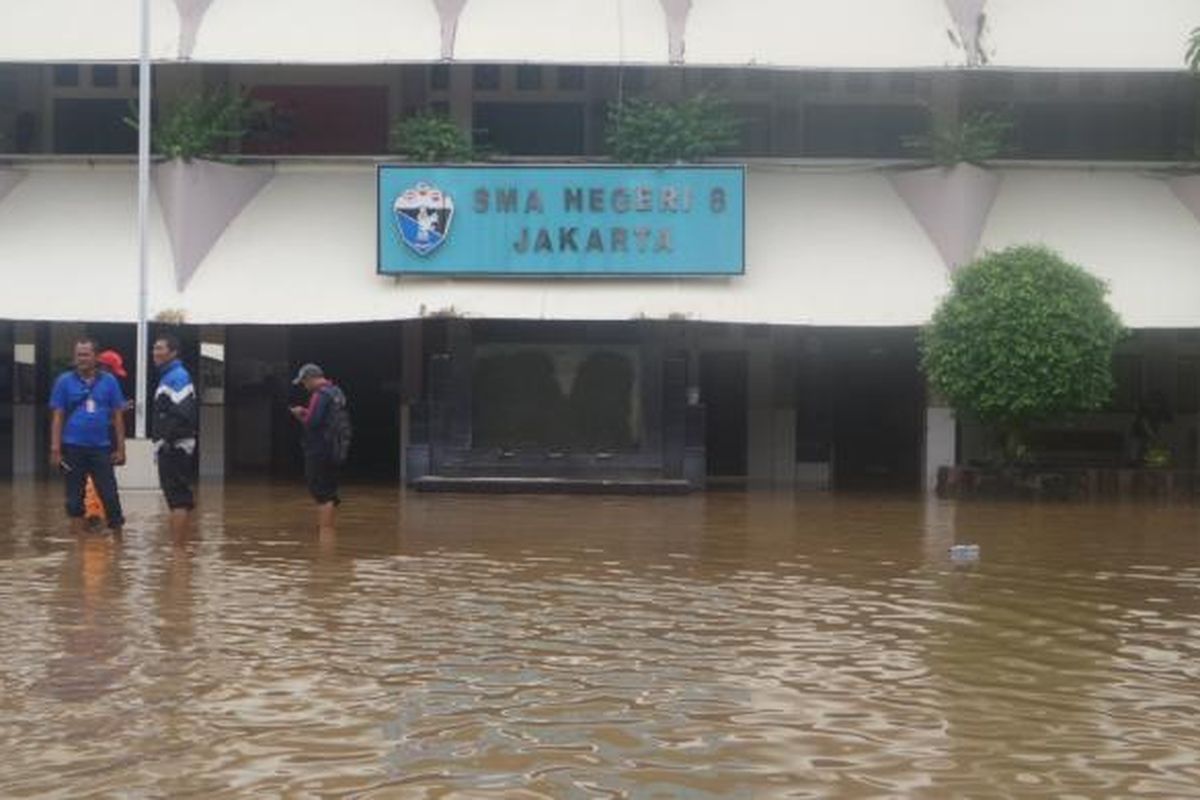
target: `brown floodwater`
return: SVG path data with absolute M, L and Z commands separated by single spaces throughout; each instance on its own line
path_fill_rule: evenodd
M 129 526 L 123 540 L 67 534 L 56 484 L 0 484 L 0 797 L 253 797 L 1083 797 L 1200 796 L 1200 509 L 1192 505 L 952 503 L 890 497 L 720 493 L 680 498 L 419 496 L 381 488 L 350 488 L 336 539 L 319 540 L 301 487 L 284 484 L 203 486 L 196 536 L 184 545 L 172 542 L 155 495 L 128 495 Z M 977 563 L 953 563 L 946 552 L 955 542 L 980 545 Z

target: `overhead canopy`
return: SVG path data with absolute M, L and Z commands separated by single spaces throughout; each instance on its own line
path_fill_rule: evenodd
M 367 164 L 284 164 L 215 241 L 185 289 L 178 289 L 168 234 L 156 199 L 150 225 L 150 315 L 179 308 L 192 323 L 292 323 L 402 319 L 437 314 L 500 318 L 599 320 L 682 317 L 696 320 L 811 325 L 917 325 L 925 322 L 948 287 L 945 261 L 882 170 L 864 168 L 752 166 L 747 179 L 746 274 L 727 279 L 395 279 L 375 274 L 375 166 Z M 1013 167 L 1000 170 L 1000 187 L 982 236 L 981 249 L 1044 241 L 1109 282 L 1113 304 L 1132 327 L 1200 327 L 1200 225 L 1162 177 L 1133 170 Z M 0 299 L 0 319 L 133 321 L 137 305 L 135 170 L 132 164 L 98 165 L 32 165 L 0 205 L 0 261 L 9 277 Z
M 752 65 L 788 69 L 871 69 L 955 67 L 973 63 L 962 45 L 964 25 L 980 5 L 985 21 L 979 43 L 990 67 L 1012 69 L 1182 70 L 1187 35 L 1200 21 L 1195 0 L 953 0 L 521 0 L 151 0 L 153 57 L 160 61 L 343 64 L 432 62 L 447 58 L 469 61 L 668 64 L 674 56 L 695 65 Z M 7 4 L 0 27 L 0 62 L 134 61 L 138 53 L 138 3 L 89 0 L 42 0 Z

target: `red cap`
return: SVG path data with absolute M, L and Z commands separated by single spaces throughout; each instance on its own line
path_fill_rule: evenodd
M 123 365 L 123 360 L 120 354 L 114 350 L 105 350 L 98 354 L 97 359 L 98 362 L 108 367 L 113 374 L 120 378 L 127 378 L 127 373 Z

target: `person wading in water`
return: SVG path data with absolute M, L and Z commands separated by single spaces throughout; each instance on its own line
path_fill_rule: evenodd
M 317 521 L 319 534 L 323 536 L 332 535 L 335 531 L 336 508 L 341 502 L 338 492 L 338 470 L 345 461 L 349 446 L 350 432 L 345 393 L 326 378 L 322 367 L 309 362 L 300 368 L 293 383 L 304 387 L 310 393 L 308 406 L 293 406 L 290 413 L 303 425 L 303 446 L 305 462 L 305 475 L 309 493 L 317 504 Z
M 82 533 L 85 528 L 85 486 L 88 478 L 93 479 L 103 504 L 109 529 L 118 536 L 125 524 L 113 467 L 125 464 L 124 397 L 115 376 L 97 369 L 97 346 L 93 339 L 83 338 L 76 341 L 74 349 L 75 370 L 62 373 L 56 380 L 51 395 L 50 460 L 52 467 L 61 470 L 65 478 L 66 509 L 74 533 Z

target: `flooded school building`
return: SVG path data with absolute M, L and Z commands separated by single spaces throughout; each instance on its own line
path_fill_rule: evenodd
M 317 361 L 349 394 L 356 434 L 348 470 L 357 478 L 437 489 L 517 477 L 584 489 L 609 480 L 656 492 L 743 486 L 923 490 L 941 465 L 968 463 L 984 449 L 983 434 L 929 393 L 919 367 L 918 333 L 947 291 L 953 270 L 987 250 L 1043 242 L 1109 283 L 1110 301 L 1132 332 L 1113 362 L 1118 388 L 1108 409 L 1046 425 L 1037 438 L 1044 456 L 1074 463 L 1127 464 L 1134 414 L 1151 399 L 1170 410 L 1163 429 L 1175 465 L 1196 468 L 1200 403 L 1200 192 L 1197 84 L 1182 60 L 1189 32 L 1200 20 L 1193 0 L 1111 0 L 1086 13 L 1068 0 L 770 0 L 751 14 L 736 0 L 299 0 L 275 2 L 152 2 L 152 98 L 159 118 L 182 99 L 228 87 L 271 105 L 263 120 L 216 158 L 154 161 L 149 212 L 146 305 L 152 328 L 180 333 L 201 394 L 200 470 L 205 477 L 292 476 L 300 471 L 291 379 L 300 363 Z M 83 333 L 135 360 L 139 291 L 135 107 L 139 88 L 136 3 L 46 0 L 3 15 L 0 49 L 0 479 L 45 474 L 48 389 Z M 736 142 L 702 163 L 653 167 L 619 164 L 607 152 L 610 108 L 633 98 L 676 101 L 701 94 L 724 101 L 737 118 Z M 427 165 L 388 153 L 394 121 L 422 112 L 446 114 L 488 159 L 465 165 Z M 982 163 L 933 168 L 910 145 L 934 128 L 965 125 L 988 111 L 1012 120 L 1009 145 Z

